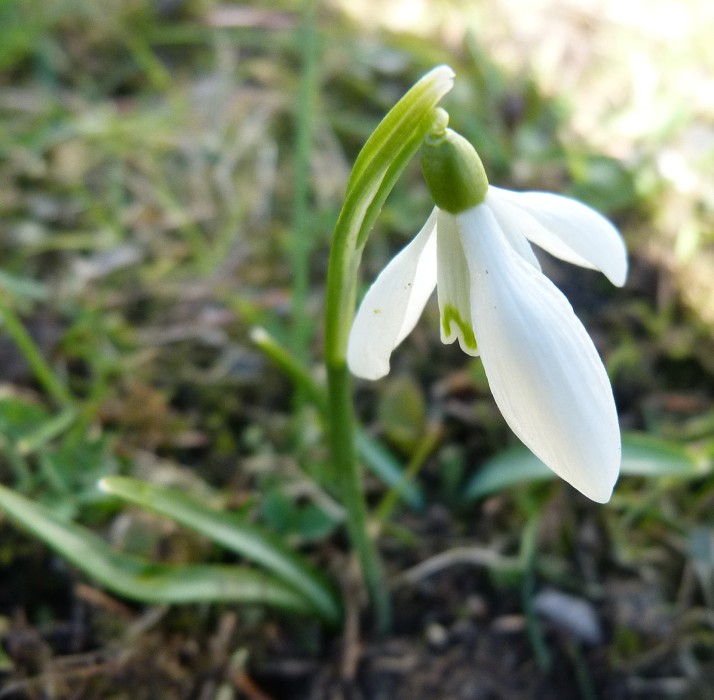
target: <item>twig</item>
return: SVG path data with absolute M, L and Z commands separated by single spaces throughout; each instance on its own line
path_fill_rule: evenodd
M 519 565 L 519 560 L 515 558 L 505 557 L 490 549 L 478 547 L 458 547 L 438 554 L 401 573 L 394 582 L 395 587 L 417 583 L 422 580 L 452 566 L 466 564 L 487 567 L 511 567 Z

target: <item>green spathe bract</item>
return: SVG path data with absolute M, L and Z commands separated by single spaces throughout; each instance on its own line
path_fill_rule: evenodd
M 472 145 L 464 138 L 447 127 L 448 117 L 444 110 L 438 109 L 433 128 L 422 144 L 421 151 L 421 164 L 424 177 L 436 206 L 445 211 L 455 215 L 475 207 L 485 200 L 488 189 L 488 181 L 481 160 Z

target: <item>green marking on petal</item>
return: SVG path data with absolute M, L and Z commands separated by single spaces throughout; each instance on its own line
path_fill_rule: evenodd
M 451 335 L 451 326 L 452 322 L 457 325 L 464 345 L 471 350 L 477 350 L 477 343 L 471 324 L 464 321 L 461 317 L 458 310 L 452 305 L 446 305 L 443 310 L 442 315 L 442 324 L 444 333 L 447 337 Z

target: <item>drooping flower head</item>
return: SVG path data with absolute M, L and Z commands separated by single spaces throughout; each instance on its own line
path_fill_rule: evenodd
M 467 141 L 447 127 L 448 115 L 439 109 L 434 128 L 422 146 L 422 170 L 436 206 L 418 235 L 387 265 L 366 294 L 352 326 L 348 349 L 348 366 L 355 375 L 373 380 L 388 374 L 391 353 L 413 329 L 436 285 L 441 319 L 441 339 L 446 344 L 457 340 L 464 352 L 481 358 L 495 401 L 511 429 L 531 451 L 567 482 L 596 502 L 608 502 L 619 473 L 621 444 L 617 414 L 608 376 L 591 339 L 565 297 L 542 272 L 529 240 L 567 262 L 602 271 L 617 287 L 625 283 L 628 256 L 621 236 L 608 220 L 590 208 L 570 198 L 543 192 L 515 193 L 490 186 L 478 155 Z

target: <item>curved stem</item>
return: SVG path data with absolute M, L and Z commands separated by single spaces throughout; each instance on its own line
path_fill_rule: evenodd
M 371 135 L 359 155 L 351 173 L 343 206 L 336 224 L 328 263 L 326 305 L 325 352 L 327 365 L 345 362 L 348 336 L 354 313 L 359 264 L 367 238 L 383 204 L 405 166 L 415 154 L 434 121 L 434 107 L 451 88 L 453 81 L 453 71 L 446 65 L 434 69 L 415 84 L 389 112 Z
M 374 606 L 378 630 L 385 633 L 389 628 L 391 616 L 389 594 L 375 542 L 370 538 L 361 467 L 357 459 L 355 440 L 356 429 L 350 377 L 346 362 L 348 337 L 354 314 L 359 266 L 364 245 L 381 207 L 399 175 L 414 154 L 433 123 L 435 106 L 452 85 L 453 73 L 449 67 L 442 66 L 433 70 L 416 83 L 385 117 L 370 137 L 358 157 L 349 180 L 344 204 L 335 228 L 328 266 L 327 279 L 325 329 L 325 358 L 328 381 L 328 414 L 332 468 L 347 515 L 347 529 L 358 558 L 371 601 Z

